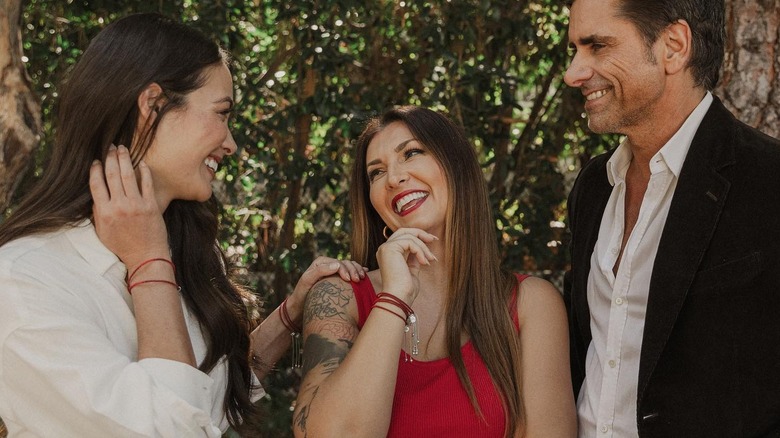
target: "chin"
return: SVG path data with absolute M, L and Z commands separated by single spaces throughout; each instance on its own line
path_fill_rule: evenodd
M 210 186 L 209 185 L 209 189 L 193 194 L 193 195 L 190 199 L 194 201 L 201 202 L 203 202 L 207 201 L 211 198 L 213 191 L 212 191 Z
M 607 134 L 616 132 L 613 126 L 613 124 L 606 120 L 601 119 L 597 116 L 593 117 L 588 116 L 588 128 L 593 132 L 599 134 Z

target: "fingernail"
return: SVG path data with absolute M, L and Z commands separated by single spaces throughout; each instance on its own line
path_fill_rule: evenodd
M 337 262 L 333 262 L 328 265 L 329 269 L 335 269 L 339 268 L 340 264 Z
M 145 161 L 141 160 L 139 163 L 139 167 L 143 167 L 145 168 L 147 167 L 147 163 L 146 165 Z
M 113 144 L 111 144 L 108 149 L 109 151 L 113 151 L 117 149 L 115 145 Z
M 95 166 L 100 164 L 100 160 L 95 159 L 94 161 L 93 159 L 92 166 Z

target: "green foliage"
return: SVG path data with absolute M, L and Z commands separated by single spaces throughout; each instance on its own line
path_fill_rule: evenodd
M 130 12 L 155 11 L 189 22 L 215 38 L 232 53 L 237 105 L 232 126 L 239 150 L 221 171 L 215 192 L 225 204 L 221 243 L 270 310 L 282 299 L 316 254 L 348 257 L 348 170 L 351 163 L 352 145 L 366 118 L 396 104 L 418 104 L 446 111 L 463 126 L 478 149 L 490 190 L 505 265 L 514 270 L 559 270 L 566 269 L 565 196 L 581 160 L 602 149 L 603 140 L 585 133 L 581 96 L 561 83 L 567 60 L 566 9 L 554 0 L 361 1 L 347 0 L 298 1 L 264 0 L 56 1 L 30 0 L 26 4 L 24 45 L 28 69 L 42 103 L 46 134 L 27 184 L 39 177 L 52 140 L 57 85 L 95 34 L 109 22 Z M 284 436 L 288 433 L 297 376 L 286 364 L 278 364 L 279 371 L 265 382 L 269 391 L 267 436 Z

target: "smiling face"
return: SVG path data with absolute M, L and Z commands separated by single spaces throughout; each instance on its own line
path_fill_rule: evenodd
M 564 77 L 567 85 L 580 88 L 586 99 L 585 107 L 589 126 L 595 133 L 619 133 L 629 135 L 635 130 L 651 128 L 657 121 L 658 111 L 665 89 L 665 73 L 663 64 L 656 61 L 663 52 L 658 41 L 649 49 L 633 24 L 624 18 L 618 16 L 618 0 L 577 0 L 571 5 L 569 31 L 570 46 L 577 51 Z
M 233 105 L 233 86 L 231 74 L 226 66 L 220 65 L 206 68 L 204 85 L 188 94 L 184 105 L 180 108 L 169 112 L 161 120 L 152 143 L 144 159 L 152 173 L 158 203 L 163 211 L 173 199 L 204 201 L 208 200 L 212 193 L 211 183 L 214 178 L 218 165 L 225 156 L 235 152 L 236 146 L 228 127 L 228 118 Z
M 423 229 L 436 235 L 442 235 L 446 219 L 448 199 L 448 190 L 445 175 L 440 164 L 421 142 L 416 140 L 408 128 L 402 122 L 393 122 L 376 134 L 369 144 L 366 153 L 367 174 L 370 185 L 369 191 L 371 204 L 386 224 L 393 230 L 403 227 L 411 227 Z

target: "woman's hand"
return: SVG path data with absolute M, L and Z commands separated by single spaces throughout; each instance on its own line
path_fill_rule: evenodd
M 311 288 L 321 279 L 332 275 L 338 273 L 339 277 L 347 282 L 353 281 L 358 282 L 366 276 L 367 269 L 356 262 L 348 260 L 340 260 L 328 257 L 321 256 L 316 258 L 302 275 L 295 287 L 293 292 L 287 300 L 287 310 L 294 322 L 300 323 L 303 312 L 303 306 L 307 295 Z
M 144 261 L 153 258 L 170 258 L 166 227 L 155 197 L 152 177 L 149 169 L 142 160 L 138 167 L 141 180 L 140 189 L 131 160 L 129 152 L 124 146 L 115 147 L 111 145 L 103 165 L 98 161 L 94 162 L 90 170 L 90 189 L 94 200 L 93 211 L 93 221 L 99 238 L 127 267 L 130 273 Z
M 419 291 L 419 281 L 418 277 L 421 265 L 428 265 L 437 259 L 427 245 L 438 239 L 437 237 L 420 229 L 414 228 L 401 228 L 393 232 L 389 239 L 377 249 L 377 258 L 382 278 L 383 291 L 394 295 L 410 305 L 414 302 Z

